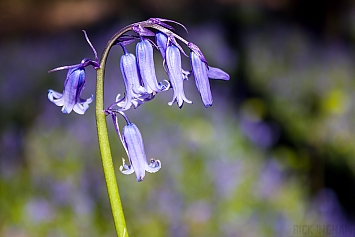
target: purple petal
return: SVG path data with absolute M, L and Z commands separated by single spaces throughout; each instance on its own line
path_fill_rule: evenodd
M 132 104 L 132 100 L 135 96 L 135 94 L 140 92 L 141 90 L 141 85 L 139 77 L 138 70 L 136 62 L 136 58 L 133 54 L 129 53 L 128 53 L 121 56 L 121 60 L 120 65 L 123 78 L 126 90 L 125 103 L 124 109 L 126 109 L 130 108 Z
M 76 112 L 78 114 L 84 114 L 89 107 L 89 104 L 92 103 L 93 99 L 93 95 L 91 95 L 91 97 L 85 100 L 80 98 L 79 99 L 79 100 L 75 105 L 73 108 L 74 112 Z
M 156 40 L 158 48 L 164 60 L 165 60 L 167 46 L 168 40 L 167 36 L 165 34 L 158 32 L 156 35 Z
M 170 81 L 174 91 L 173 100 L 167 104 L 171 105 L 170 106 L 176 101 L 180 109 L 183 105 L 184 101 L 191 104 L 192 102 L 185 97 L 183 86 L 183 81 L 181 63 L 181 57 L 179 49 L 174 45 L 170 45 L 167 49 L 166 54 L 166 60 Z
M 140 132 L 136 125 L 132 123 L 130 123 L 125 126 L 123 130 L 123 135 L 124 141 L 128 151 L 129 160 L 132 167 L 136 174 L 136 178 L 138 182 L 142 181 L 144 179 L 145 175 L 146 165 L 147 165 L 146 156 L 144 148 L 143 140 Z
M 63 106 L 64 102 L 62 94 L 52 90 L 48 90 L 48 99 L 53 103 L 58 106 Z
M 125 159 L 122 158 L 122 163 L 123 163 L 121 167 L 120 165 L 120 172 L 126 175 L 132 174 L 134 171 L 133 167 L 130 164 L 129 167 L 126 163 L 125 165 Z
M 147 163 L 146 167 L 146 171 L 151 172 L 149 173 L 154 173 L 158 171 L 161 167 L 161 164 L 159 160 L 151 159 L 150 162 L 149 166 Z
M 196 86 L 200 94 L 202 100 L 205 107 L 212 106 L 213 100 L 211 91 L 209 81 L 207 74 L 207 70 L 208 70 L 206 65 L 194 51 L 191 51 L 191 61 L 192 71 L 194 75 Z
M 207 72 L 208 77 L 212 79 L 229 80 L 230 78 L 229 74 L 218 68 L 213 67 L 209 66 L 209 70 Z
M 191 74 L 190 71 L 189 71 L 182 69 L 182 75 L 184 80 L 188 80 L 188 78 L 190 75 Z
M 63 94 L 61 94 L 52 90 L 49 90 L 48 95 L 48 99 L 52 102 L 58 106 L 62 106 L 62 113 L 69 114 L 73 110 L 79 114 L 84 114 L 87 109 L 88 109 L 89 105 L 93 100 L 93 96 L 86 100 L 80 98 L 81 93 L 85 85 L 85 69 L 80 67 L 78 68 L 73 68 L 68 71 L 66 79 L 64 83 L 64 87 Z
M 80 68 L 78 69 L 71 69 L 68 71 L 67 78 L 64 84 L 64 89 L 63 94 L 64 104 L 62 110 L 63 113 L 65 113 L 69 114 L 73 109 L 73 108 L 78 101 L 82 90 L 84 86 L 85 82 L 85 70 Z
M 148 40 L 144 39 L 138 43 L 137 44 L 136 49 L 137 61 L 140 74 L 143 81 L 144 86 L 145 90 L 149 93 L 152 93 L 152 91 L 159 92 L 160 88 L 157 81 L 154 65 L 153 47 L 152 46 Z

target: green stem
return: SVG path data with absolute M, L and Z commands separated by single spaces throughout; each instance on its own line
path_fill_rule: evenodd
M 105 48 L 100 61 L 100 67 L 97 71 L 96 100 L 96 123 L 97 127 L 99 144 L 105 178 L 110 202 L 115 225 L 117 234 L 118 237 L 128 237 L 128 234 L 117 184 L 109 142 L 106 119 L 106 115 L 104 111 L 104 75 L 106 62 L 108 54 L 117 39 L 125 33 L 131 30 L 135 24 L 131 24 L 123 28 L 114 35 L 109 41 Z M 142 27 L 150 27 L 177 38 L 187 44 L 187 41 L 164 27 L 146 21 L 137 23 Z
M 96 125 L 97 127 L 99 144 L 103 167 L 111 208 L 117 235 L 119 237 L 128 237 L 128 234 L 119 193 L 112 158 L 107 129 L 106 116 L 104 112 L 104 78 L 105 66 L 108 54 L 116 39 L 126 32 L 131 30 L 131 26 L 127 26 L 115 34 L 108 43 L 102 55 L 100 63 L 100 67 L 97 71 L 96 98 Z

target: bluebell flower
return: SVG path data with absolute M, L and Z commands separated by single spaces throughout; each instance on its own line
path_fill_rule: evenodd
M 150 96 L 150 95 L 145 89 L 142 85 L 140 79 L 136 62 L 136 58 L 133 54 L 126 52 L 121 57 L 120 66 L 125 86 L 126 91 L 125 100 L 118 104 L 117 105 L 123 109 L 121 110 L 128 110 L 132 105 L 136 108 L 139 104 L 139 101 L 144 99 Z M 118 101 L 118 98 L 115 100 Z
M 183 87 L 183 81 L 184 81 L 182 72 L 181 63 L 181 57 L 179 48 L 174 45 L 170 44 L 167 48 L 166 52 L 166 56 L 165 60 L 166 60 L 167 69 L 171 84 L 174 92 L 173 99 L 172 101 L 168 103 L 170 107 L 175 101 L 176 101 L 180 109 L 182 107 L 184 102 L 192 104 L 191 103 L 193 102 L 186 98 Z
M 191 64 L 192 70 L 195 80 L 196 85 L 202 99 L 203 103 L 206 107 L 211 106 L 213 102 L 209 81 L 207 74 L 207 65 L 203 62 L 201 60 L 195 52 L 191 51 Z
M 127 124 L 124 128 L 121 137 L 118 124 L 118 120 L 115 113 L 111 113 L 114 123 L 114 125 L 123 145 L 128 157 L 129 161 L 129 165 L 125 164 L 125 160 L 122 159 L 123 163 L 120 167 L 120 171 L 124 174 L 128 175 L 134 172 L 136 173 L 136 178 L 138 182 L 142 181 L 145 176 L 145 171 L 152 173 L 157 172 L 161 167 L 161 162 L 158 160 L 151 159 L 149 163 L 147 162 L 146 157 L 143 141 L 141 134 L 138 128 L 135 124 L 131 123 L 123 112 L 119 112 L 125 119 Z
M 153 48 L 149 40 L 141 38 L 143 39 L 141 41 L 137 43 L 136 47 L 136 51 L 137 61 L 139 71 L 145 90 L 149 93 L 157 93 L 170 87 L 166 86 L 163 86 L 160 82 L 158 85 L 158 83 L 154 66 Z
M 86 58 L 82 60 L 80 64 L 68 66 L 59 67 L 49 71 L 52 72 L 61 70 L 68 69 L 67 77 L 64 83 L 64 89 L 62 94 L 53 90 L 48 90 L 48 99 L 53 103 L 58 106 L 62 106 L 62 113 L 69 114 L 72 110 L 79 114 L 84 114 L 89 107 L 89 105 L 93 100 L 93 94 L 89 99 L 84 99 L 80 98 L 83 88 L 84 90 L 86 76 L 85 75 L 85 67 L 91 65 L 96 69 L 100 68 L 96 51 L 95 49 L 89 40 L 85 31 L 83 31 L 86 39 L 93 51 L 95 55 L 95 60 L 88 59 Z
M 158 48 L 161 54 L 164 61 L 165 62 L 167 46 L 168 46 L 168 38 L 164 33 L 158 32 L 156 35 L 156 40 Z M 183 69 L 181 69 L 182 71 L 182 75 L 184 80 L 187 80 L 190 74 L 190 72 Z
M 89 105 L 93 100 L 93 95 L 89 98 L 85 100 L 80 98 L 81 93 L 84 88 L 85 84 L 85 68 L 78 66 L 80 67 L 69 69 L 66 79 L 64 83 L 64 89 L 62 94 L 52 90 L 48 90 L 48 99 L 56 105 L 58 106 L 62 106 L 62 113 L 69 114 L 73 110 L 79 114 L 84 114 L 89 107 Z M 83 59 L 82 63 L 85 61 Z
M 215 79 L 229 80 L 229 75 L 220 69 L 212 67 L 209 67 L 205 58 L 200 50 L 197 46 L 192 43 L 188 43 L 188 46 L 191 50 L 190 56 L 191 60 L 190 59 L 193 74 L 194 76 L 196 85 L 199 92 L 202 100 L 205 107 L 212 106 L 213 100 L 209 82 L 209 77 Z

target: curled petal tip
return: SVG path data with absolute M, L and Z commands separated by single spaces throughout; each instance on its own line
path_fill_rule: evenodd
M 120 172 L 126 175 L 132 174 L 134 171 L 133 167 L 132 166 L 128 166 L 125 162 L 125 160 L 126 159 L 122 158 L 122 164 L 119 168 Z
M 160 160 L 150 159 L 149 165 L 146 167 L 146 171 L 152 173 L 154 173 L 160 170 L 161 168 L 161 164 Z
M 122 133 L 123 137 L 121 140 L 123 145 L 126 149 L 127 154 L 129 158 L 130 165 L 126 165 L 124 159 L 122 159 L 123 164 L 120 168 L 120 171 L 124 174 L 130 174 L 135 172 L 136 176 L 136 180 L 139 182 L 143 181 L 145 175 L 145 171 L 153 173 L 157 172 L 161 168 L 160 161 L 151 160 L 149 165 L 147 162 L 142 137 L 140 132 L 136 125 L 128 121 L 126 116 L 122 113 L 119 113 L 124 116 L 127 122 L 127 124 L 124 128 Z M 116 130 L 119 136 L 120 136 L 119 132 L 118 123 L 114 121 L 114 125 L 116 126 Z M 112 117 L 115 118 L 115 116 Z

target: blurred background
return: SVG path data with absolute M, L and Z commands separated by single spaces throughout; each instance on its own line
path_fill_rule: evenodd
M 188 28 L 189 35 L 176 25 L 177 32 L 200 47 L 210 65 L 221 68 L 231 75 L 230 81 L 211 80 L 214 105 L 206 109 L 201 102 L 193 78 L 184 83 L 186 95 L 194 104 L 185 104 L 181 111 L 175 104 L 171 108 L 167 104 L 172 98 L 172 90 L 159 94 L 154 100 L 126 114 L 141 129 L 147 156 L 162 160 L 162 169 L 156 174 L 147 174 L 143 182 L 137 183 L 134 174 L 127 176 L 120 173 L 121 157 L 127 157 L 109 119 L 110 137 L 119 188 L 130 236 L 160 237 L 211 236 L 354 236 L 355 232 L 355 107 L 354 82 L 355 48 L 355 2 L 348 0 L 233 0 L 196 1 L 186 0 L 141 0 L 137 1 L 89 0 L 83 1 L 1 0 L 0 5 L 0 231 L 0 236 L 11 237 L 54 236 L 116 236 L 98 149 L 93 102 L 84 117 L 73 113 L 65 115 L 47 99 L 47 89 L 62 92 L 66 70 L 48 74 L 47 71 L 59 66 L 77 64 L 84 58 L 94 58 L 81 30 L 85 29 L 100 55 L 111 36 L 125 25 L 153 17 L 167 18 L 180 22 Z M 107 64 L 105 102 L 107 106 L 113 102 L 117 93 L 124 93 L 119 61 L 122 51 L 118 46 L 112 49 Z M 82 98 L 87 98 L 95 91 L 95 70 L 87 68 L 87 83 Z M 158 80 L 167 79 L 159 53 L 155 51 Z M 183 58 L 185 69 L 190 67 L 188 58 Z M 349 231 L 340 232 L 341 226 Z

